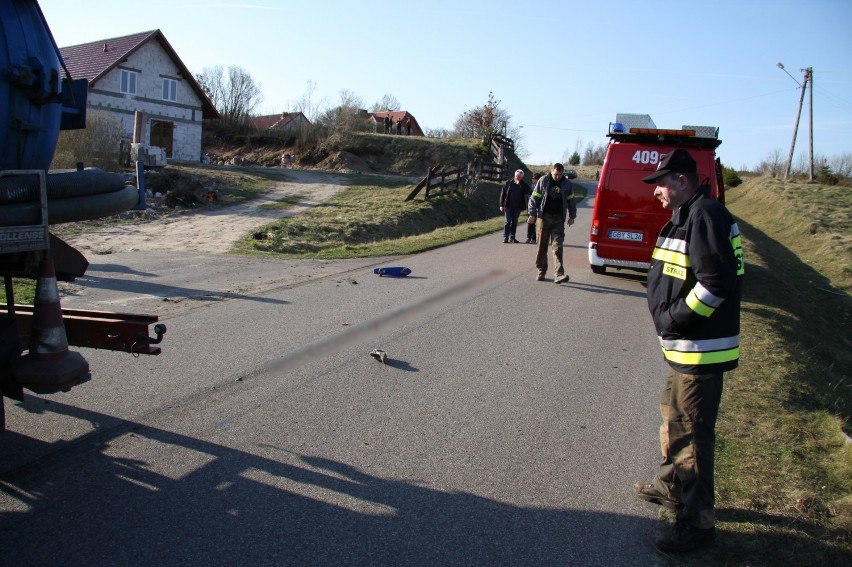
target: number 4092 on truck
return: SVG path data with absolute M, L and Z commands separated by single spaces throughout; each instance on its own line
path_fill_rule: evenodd
M 664 155 L 678 148 L 685 148 L 696 161 L 700 185 L 709 185 L 711 197 L 724 201 L 721 161 L 714 154 L 721 142 L 718 138 L 718 128 L 707 126 L 684 126 L 677 130 L 657 128 L 648 115 L 630 114 L 617 114 L 615 122 L 609 124 L 609 142 L 596 193 L 589 243 L 589 261 L 593 273 L 604 273 L 607 267 L 645 271 L 649 269 L 652 252 L 661 229 L 671 217 L 671 211 L 665 210 L 654 196 L 654 188 L 642 182 L 642 178 L 654 172 Z

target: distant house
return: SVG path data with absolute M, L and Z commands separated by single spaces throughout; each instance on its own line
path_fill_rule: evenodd
M 397 120 L 400 120 L 402 136 L 407 134 L 407 121 L 411 117 L 411 135 L 416 136 L 425 136 L 415 117 L 407 111 L 383 111 L 370 114 L 370 120 L 375 124 L 375 131 L 381 133 L 385 133 L 384 123 L 385 117 L 390 116 L 393 125 L 392 130 L 393 135 L 397 133 Z
M 252 118 L 251 122 L 253 126 L 259 130 L 268 129 L 297 130 L 310 125 L 310 122 L 302 112 L 290 112 L 292 113 L 282 112 L 284 113 L 260 116 Z
M 104 112 L 119 120 L 123 129 L 123 137 L 128 141 L 133 140 L 136 112 L 142 119 L 136 125 L 138 141 L 165 149 L 167 157 L 180 160 L 197 161 L 201 159 L 202 119 L 219 119 L 219 114 L 196 80 L 177 55 L 160 30 L 155 30 L 61 48 L 61 55 L 73 79 L 85 78 L 89 80 L 87 108 Z

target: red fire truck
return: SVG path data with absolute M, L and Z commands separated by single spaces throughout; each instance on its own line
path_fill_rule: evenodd
M 706 126 L 683 126 L 679 129 L 658 129 L 649 115 L 631 114 L 617 114 L 615 122 L 610 123 L 608 135 L 610 140 L 598 184 L 590 233 L 589 260 L 592 272 L 603 274 L 608 268 L 648 271 L 658 233 L 672 215 L 653 197 L 654 187 L 642 182 L 642 178 L 653 172 L 664 155 L 679 147 L 688 150 L 697 163 L 700 184 L 710 186 L 710 195 L 724 202 L 721 162 L 715 156 L 715 149 L 722 143 L 718 138 L 718 128 Z

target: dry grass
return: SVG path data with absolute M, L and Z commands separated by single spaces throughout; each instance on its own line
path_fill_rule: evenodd
M 496 215 L 494 203 L 498 201 L 499 185 L 484 182 L 473 196 L 467 197 L 460 194 L 452 194 L 425 201 L 422 197 L 409 201 L 404 200 L 413 187 L 410 180 L 403 178 L 351 175 L 353 185 L 334 198 L 297 216 L 285 218 L 266 226 L 240 241 L 234 249 L 236 253 L 272 254 L 284 257 L 345 258 L 411 254 L 498 230 L 503 219 Z

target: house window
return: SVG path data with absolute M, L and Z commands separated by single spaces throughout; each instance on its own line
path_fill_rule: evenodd
M 163 100 L 172 101 L 176 101 L 176 93 L 177 81 L 172 79 L 168 79 L 164 78 L 162 86 L 162 96 Z
M 138 73 L 133 71 L 121 70 L 120 83 L 120 92 L 128 94 L 135 95 L 137 91 L 136 85 L 137 83 L 137 77 Z

